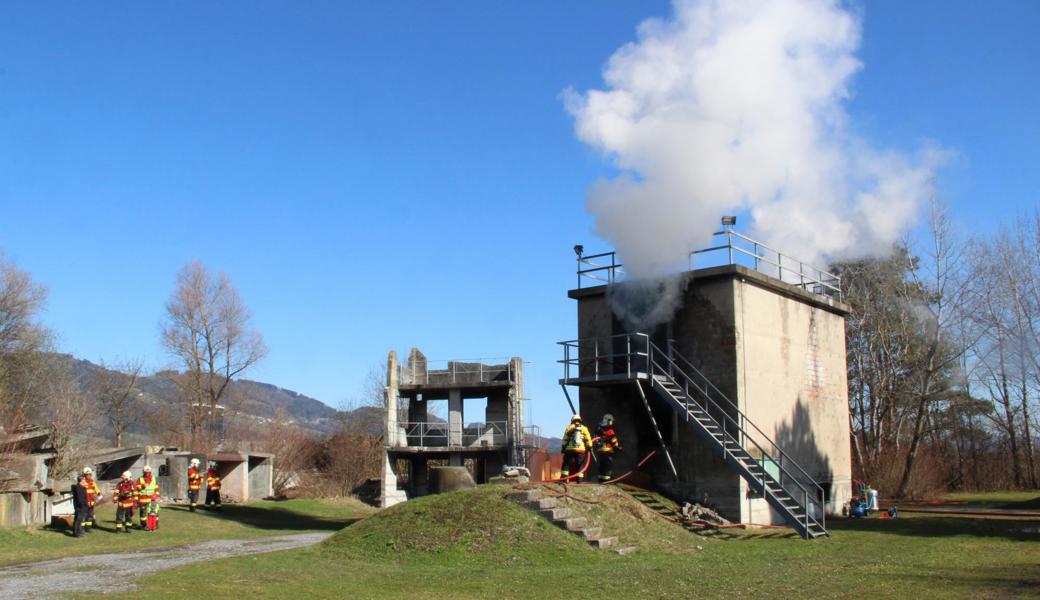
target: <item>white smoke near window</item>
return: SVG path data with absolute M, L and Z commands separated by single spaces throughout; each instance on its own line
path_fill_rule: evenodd
M 751 216 L 750 235 L 804 260 L 821 262 L 883 251 L 913 223 L 918 207 L 932 192 L 933 173 L 944 153 L 928 146 L 914 155 L 876 148 L 853 132 L 843 103 L 850 97 L 850 79 L 862 66 L 855 53 L 860 43 L 860 20 L 839 2 L 824 0 L 676 0 L 669 19 L 650 19 L 639 25 L 637 39 L 612 54 L 603 72 L 605 90 L 564 91 L 565 108 L 574 116 L 576 133 L 580 140 L 604 152 L 619 172 L 616 178 L 597 181 L 588 191 L 587 208 L 595 217 L 596 234 L 615 245 L 629 278 L 654 278 L 685 267 L 688 249 L 707 245 L 723 214 L 746 213 Z

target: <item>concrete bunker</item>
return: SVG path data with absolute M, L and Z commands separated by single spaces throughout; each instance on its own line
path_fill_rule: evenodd
M 383 472 L 380 505 L 387 506 L 431 492 L 430 468 L 436 466 L 468 467 L 475 482 L 482 483 L 502 471 L 503 465 L 523 464 L 523 360 L 514 357 L 500 362 L 488 360 L 449 360 L 433 366 L 418 349 L 413 348 L 404 364 L 398 363 L 395 351 L 388 354 L 385 396 L 385 427 Z

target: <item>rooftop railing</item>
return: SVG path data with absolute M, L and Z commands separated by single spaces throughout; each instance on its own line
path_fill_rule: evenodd
M 398 382 L 403 385 L 441 385 L 463 383 L 473 383 L 512 382 L 514 378 L 512 361 L 508 358 L 485 358 L 481 359 L 467 359 L 434 361 L 430 360 L 420 361 L 414 364 L 398 364 Z
M 806 292 L 842 299 L 841 278 L 837 275 L 779 251 L 733 230 L 727 229 L 713 233 L 713 246 L 688 252 L 687 269 L 733 264 L 744 266 L 797 287 Z M 578 260 L 578 289 L 588 285 L 613 284 L 624 279 L 624 269 L 614 251 L 590 255 L 579 255 Z
M 507 422 L 503 421 L 469 423 L 461 427 L 444 422 L 404 422 L 400 421 L 391 425 L 399 430 L 396 444 L 388 444 L 388 447 L 464 448 L 481 447 L 498 447 L 505 446 L 507 442 Z

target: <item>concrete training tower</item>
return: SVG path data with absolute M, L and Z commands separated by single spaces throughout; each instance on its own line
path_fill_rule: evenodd
M 577 301 L 578 339 L 564 342 L 564 386 L 579 386 L 580 412 L 587 423 L 597 422 L 605 412 L 614 414 L 627 451 L 618 457 L 615 470 L 624 472 L 654 447 L 660 452 L 648 465 L 656 485 L 674 495 L 711 505 L 734 522 L 789 523 L 806 538 L 825 535 L 825 515 L 836 513 L 851 494 L 851 460 L 844 321 L 849 308 L 841 302 L 840 278 L 783 255 L 730 229 L 715 234 L 724 239 L 712 249 L 691 253 L 691 260 L 715 265 L 675 274 L 682 301 L 670 321 L 642 331 L 616 318 L 613 304 L 631 296 L 613 253 L 579 257 L 578 286 L 567 295 Z
M 428 468 L 432 465 L 464 466 L 468 460 L 476 483 L 485 482 L 490 475 L 498 474 L 504 465 L 523 465 L 523 360 L 514 357 L 501 364 L 488 364 L 483 361 L 448 361 L 441 369 L 430 369 L 426 358 L 418 349 L 412 348 L 406 364 L 400 365 L 393 350 L 388 355 L 385 395 L 386 411 L 381 506 L 389 506 L 432 491 Z M 485 399 L 487 404 L 483 414 L 466 415 L 463 408 L 466 399 Z M 431 402 L 447 400 L 446 419 L 439 417 L 430 408 Z

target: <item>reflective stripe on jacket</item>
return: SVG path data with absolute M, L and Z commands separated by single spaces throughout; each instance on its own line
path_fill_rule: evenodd
M 137 500 L 137 496 L 134 482 L 127 480 L 120 480 L 116 485 L 113 497 L 113 501 L 119 508 L 133 508 Z
M 588 429 L 583 425 L 571 423 L 566 429 L 563 436 L 563 452 L 584 452 L 591 450 L 592 444 L 591 436 Z
M 602 454 L 610 454 L 621 449 L 621 445 L 612 426 L 602 427 L 597 428 L 597 434 L 596 451 Z
M 138 502 L 143 505 L 159 500 L 160 492 L 157 480 L 153 475 L 148 482 L 143 476 L 137 480 L 135 487 Z
M 188 472 L 188 480 L 189 490 L 194 491 L 200 490 L 202 483 L 202 476 L 197 467 L 189 467 Z
M 92 477 L 88 477 L 84 482 L 84 487 L 87 493 L 87 507 L 94 507 L 101 494 L 101 490 Z

